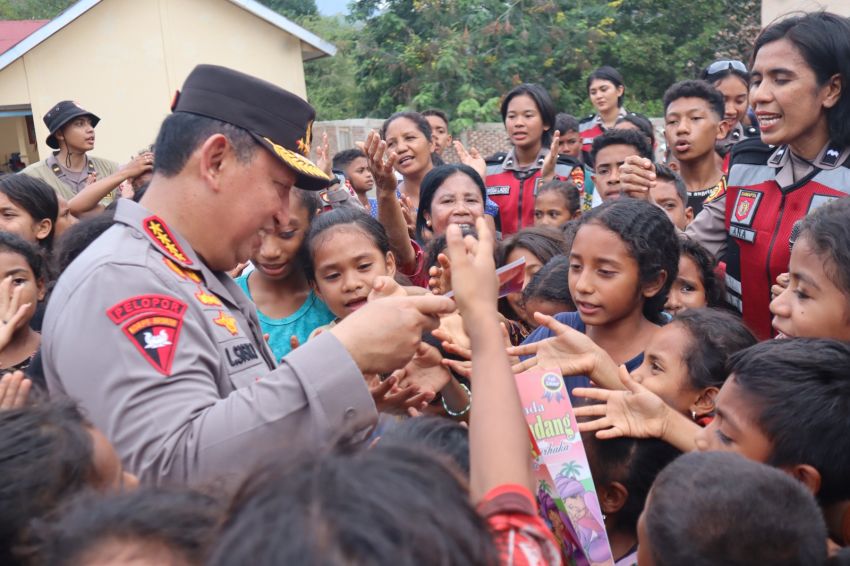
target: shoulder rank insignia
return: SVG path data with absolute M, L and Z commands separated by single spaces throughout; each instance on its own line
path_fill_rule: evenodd
M 149 363 L 164 376 L 170 376 L 172 364 L 176 350 L 183 321 L 187 308 L 186 304 L 172 297 L 161 295 L 141 295 L 124 300 L 107 309 L 107 315 L 113 323 L 121 326 L 125 335 L 145 359 Z
M 222 306 L 221 300 L 216 296 L 210 293 L 207 293 L 205 289 L 201 288 L 194 295 L 199 302 L 203 305 L 208 306 Z
M 163 221 L 156 216 L 150 216 L 143 220 L 143 229 L 153 240 L 161 250 L 170 258 L 188 265 L 192 265 L 192 260 L 186 255 L 169 230 Z
M 722 177 L 720 181 L 706 198 L 703 204 L 707 204 L 720 198 L 726 194 L 727 185 L 725 177 Z
M 219 311 L 219 315 L 217 318 L 213 319 L 213 323 L 224 328 L 229 331 L 233 335 L 238 335 L 238 328 L 236 319 L 232 316 L 228 314 L 223 311 Z
M 193 270 L 183 268 L 172 260 L 167 257 L 163 256 L 163 261 L 170 270 L 181 279 L 190 280 L 196 283 L 201 283 L 201 277 Z

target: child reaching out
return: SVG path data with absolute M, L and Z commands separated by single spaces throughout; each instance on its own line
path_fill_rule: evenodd
M 310 286 L 306 278 L 299 253 L 306 234 L 319 206 L 319 201 L 314 193 L 295 188 L 290 191 L 290 217 L 288 223 L 279 234 L 263 233 L 261 248 L 251 257 L 255 270 L 235 280 L 250 299 L 256 304 L 258 317 L 264 334 L 269 334 L 268 343 L 278 361 L 289 353 L 293 347 L 306 341 L 314 330 L 333 321 L 335 317 Z
M 0 275 L 3 279 L 0 285 L 0 307 L 3 307 L 3 319 L 0 325 L 0 375 L 26 369 L 32 360 L 40 345 L 41 335 L 30 327 L 29 323 L 35 313 L 37 302 L 45 297 L 45 271 L 44 260 L 35 247 L 12 233 L 0 232 Z
M 663 211 L 648 202 L 634 199 L 619 199 L 602 205 L 583 215 L 570 254 L 569 290 L 578 312 L 557 315 L 556 320 L 585 334 L 612 358 L 616 364 L 625 364 L 628 371 L 633 371 L 642 363 L 646 346 L 666 319 L 663 309 L 670 286 L 678 274 L 679 242 L 675 229 Z M 514 353 L 520 355 L 536 354 L 534 344 L 552 336 L 552 330 L 542 326 L 536 329 Z M 589 385 L 589 378 L 583 375 L 565 377 L 568 391 L 580 385 Z
M 313 335 L 325 330 L 363 306 L 370 300 L 393 294 L 404 293 L 392 280 L 396 273 L 396 264 L 386 232 L 381 224 L 364 211 L 350 208 L 341 208 L 319 215 L 311 225 L 303 249 L 307 279 L 335 317 L 335 321 L 314 331 Z M 372 378 L 371 390 L 380 410 L 397 410 L 399 406 L 420 408 L 439 392 L 443 397 L 443 407 L 452 414 L 462 415 L 468 410 L 470 402 L 468 390 L 457 382 L 440 364 L 440 357 L 433 348 L 423 345 L 415 358 L 399 373 L 382 380 L 376 376 Z

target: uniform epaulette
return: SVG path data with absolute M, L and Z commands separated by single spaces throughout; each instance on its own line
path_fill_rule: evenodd
M 558 165 L 565 165 L 574 168 L 583 164 L 580 161 L 574 157 L 567 155 L 559 154 L 556 163 Z
M 730 166 L 735 163 L 762 164 L 766 164 L 770 155 L 777 149 L 762 142 L 760 137 L 754 137 L 752 138 L 746 138 L 735 144 L 732 149 L 730 161 Z
M 500 165 L 504 160 L 507 155 L 507 152 L 498 152 L 489 156 L 485 157 L 485 163 L 488 165 Z

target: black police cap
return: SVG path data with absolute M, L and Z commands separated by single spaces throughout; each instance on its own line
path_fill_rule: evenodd
M 185 81 L 182 89 L 176 93 L 171 109 L 175 112 L 184 112 L 205 116 L 240 127 L 249 132 L 259 144 L 266 148 L 294 171 L 297 177 L 296 186 L 308 190 L 321 190 L 329 184 L 330 179 L 324 172 L 306 157 L 310 151 L 312 128 L 315 111 L 308 103 L 296 95 L 264 80 L 221 66 L 203 64 L 195 67 Z
M 43 120 L 49 132 L 46 142 L 49 147 L 56 149 L 60 148 L 58 141 L 55 137 L 55 133 L 71 120 L 80 116 L 90 116 L 93 127 L 97 125 L 100 120 L 96 115 L 84 109 L 74 101 L 68 100 L 64 100 L 59 102 L 44 115 Z

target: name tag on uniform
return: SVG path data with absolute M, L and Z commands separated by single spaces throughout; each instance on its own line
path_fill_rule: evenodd
M 259 355 L 254 345 L 249 342 L 227 346 L 225 350 L 226 354 L 226 358 L 230 367 L 235 368 L 254 360 L 258 359 Z
M 487 187 L 487 196 L 493 196 L 506 195 L 510 194 L 510 188 L 509 184 L 504 186 L 499 186 Z
M 732 237 L 746 241 L 752 243 L 754 242 L 756 234 L 754 230 L 749 229 L 740 227 L 732 224 L 729 229 L 729 233 Z

